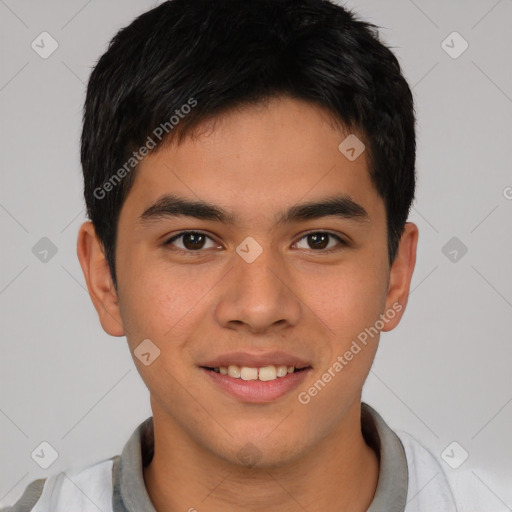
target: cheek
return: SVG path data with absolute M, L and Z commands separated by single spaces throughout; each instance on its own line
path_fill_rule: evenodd
M 310 387 L 301 390 L 304 394 L 299 402 L 306 412 L 304 420 L 313 435 L 318 426 L 312 418 L 323 417 L 326 430 L 339 422 L 354 399 L 358 396 L 371 368 L 378 347 L 379 333 L 375 328 L 385 305 L 387 275 L 384 267 L 369 267 L 362 273 L 360 267 L 347 265 L 324 280 L 328 288 L 313 288 L 313 282 L 305 282 L 305 289 L 317 289 L 312 299 L 311 308 L 329 328 L 327 341 L 322 351 L 322 357 L 314 382 L 309 383 Z
M 308 305 L 340 341 L 355 336 L 367 327 L 372 326 L 384 310 L 387 286 L 386 271 L 373 265 L 363 266 L 356 264 L 348 264 L 334 269 L 324 276 L 306 276 L 303 281 L 303 289 L 308 292 L 305 296 L 309 297 Z
M 172 347 L 172 351 L 179 350 L 201 315 L 201 307 L 207 303 L 205 299 L 215 284 L 214 272 L 207 272 L 207 267 L 191 266 L 181 268 L 177 265 L 170 265 L 164 260 L 134 257 L 130 260 L 126 259 L 119 274 L 120 282 L 120 308 L 124 324 L 127 328 L 127 337 L 131 346 L 139 340 L 147 338 L 154 340 L 160 346 L 165 346 L 167 350 Z
M 173 390 L 173 401 L 180 402 L 179 383 L 186 382 L 190 364 L 190 357 L 187 351 L 187 343 L 198 319 L 200 298 L 206 293 L 202 290 L 204 285 L 197 286 L 182 280 L 183 278 L 162 269 L 153 263 L 151 267 L 140 265 L 140 270 L 128 279 L 120 297 L 120 308 L 124 324 L 128 326 L 126 337 L 135 363 L 142 378 L 151 392 L 158 396 L 169 395 L 169 389 Z M 137 359 L 137 350 L 142 341 L 148 339 L 158 348 L 149 348 L 159 355 L 147 366 Z

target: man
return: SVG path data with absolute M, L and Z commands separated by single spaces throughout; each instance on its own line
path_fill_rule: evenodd
M 415 123 L 412 94 L 391 51 L 380 42 L 374 26 L 356 19 L 350 11 L 325 0 L 170 0 L 144 14 L 117 34 L 91 74 L 86 97 L 81 151 L 88 216 L 79 233 L 77 249 L 88 289 L 104 330 L 112 336 L 126 336 L 136 366 L 150 393 L 153 416 L 137 427 L 120 456 L 33 482 L 10 511 L 111 510 L 203 511 L 454 511 L 451 489 L 435 458 L 408 434 L 395 434 L 374 409 L 361 402 L 361 391 L 375 356 L 380 332 L 394 329 L 405 311 L 415 261 L 418 231 L 407 219 L 415 189 Z

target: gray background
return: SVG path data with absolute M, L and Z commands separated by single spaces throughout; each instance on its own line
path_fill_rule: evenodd
M 419 253 L 408 310 L 399 328 L 384 335 L 363 395 L 393 428 L 410 432 L 435 454 L 451 480 L 462 476 L 486 499 L 488 512 L 512 508 L 512 345 L 511 341 L 512 311 L 512 0 L 446 1 L 397 0 L 382 2 L 355 0 L 344 3 L 381 28 L 382 39 L 395 50 L 415 96 L 418 125 L 418 193 L 411 219 L 420 227 Z M 0 274 L 1 348 L 0 426 L 1 434 L 0 505 L 13 503 L 32 480 L 118 454 L 135 427 L 150 414 L 149 395 L 133 364 L 124 338 L 111 338 L 103 332 L 87 293 L 75 250 L 78 226 L 85 220 L 78 153 L 82 105 L 88 73 L 116 31 L 156 3 L 147 1 L 51 0 L 44 1 L 0 0 L 0 131 L 0 215 L 1 229 Z M 49 32 L 60 46 L 48 59 L 42 59 L 30 46 L 43 30 Z M 45 471 L 30 456 L 43 440 L 51 444 L 60 455 Z M 44 263 L 31 250 L 45 236 L 58 248 Z M 440 455 L 453 440 L 461 445 L 448 450 L 452 461 L 460 460 L 462 447 L 470 457 L 455 470 Z M 460 38 L 444 40 L 455 30 L 469 43 L 468 49 L 455 59 L 445 51 L 447 43 L 452 53 L 462 49 Z M 457 237 L 454 245 L 442 250 L 452 237 Z

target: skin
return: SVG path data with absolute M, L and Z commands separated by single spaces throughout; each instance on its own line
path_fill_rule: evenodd
M 361 392 L 377 350 L 377 335 L 305 406 L 298 401 L 297 393 L 308 389 L 348 349 L 355 338 L 399 302 L 402 308 L 381 330 L 392 330 L 399 322 L 406 306 L 415 261 L 418 233 L 416 225 L 407 222 L 393 266 L 388 262 L 385 206 L 370 179 L 365 153 L 351 162 L 337 148 L 349 133 L 336 126 L 321 107 L 281 96 L 269 102 L 232 111 L 203 124 L 204 128 L 178 145 L 172 142 L 143 160 L 120 214 L 116 258 L 118 286 L 115 290 L 101 246 L 89 221 L 80 226 L 77 249 L 89 292 L 104 330 L 112 336 L 126 336 L 131 352 L 147 337 L 160 349 L 160 356 L 146 367 L 134 356 L 134 363 L 150 392 L 155 434 L 155 456 L 143 473 L 149 496 L 158 511 L 199 510 L 264 511 L 333 510 L 365 511 L 372 501 L 378 481 L 379 459 L 361 435 Z M 312 369 L 303 385 L 271 403 L 248 404 L 236 399 L 215 387 L 198 365 L 222 353 L 238 349 L 254 351 L 284 350 L 310 362 Z M 237 217 L 234 226 L 186 217 L 162 218 L 142 226 L 138 216 L 167 192 L 218 205 Z M 332 217 L 275 225 L 275 214 L 299 203 L 331 197 L 334 192 L 347 195 L 367 211 L 367 221 Z M 194 246 L 185 237 L 174 241 L 174 246 L 163 244 L 179 232 L 194 229 L 208 234 L 202 249 L 181 254 L 172 250 Z M 234 250 L 249 235 L 264 249 L 253 263 L 246 263 Z M 328 231 L 341 237 L 347 246 L 330 237 L 327 248 L 316 249 L 305 234 Z M 249 442 L 256 447 L 258 459 L 245 465 L 236 454 Z

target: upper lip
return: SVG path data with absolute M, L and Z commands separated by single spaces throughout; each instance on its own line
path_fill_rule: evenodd
M 298 369 L 310 366 L 308 362 L 294 355 L 281 351 L 275 351 L 261 352 L 257 353 L 248 351 L 237 351 L 235 352 L 225 353 L 218 356 L 201 364 L 202 367 L 217 368 L 222 366 L 226 367 L 230 365 L 236 365 L 242 367 L 246 367 L 257 368 L 272 365 L 278 366 L 283 365 L 288 367 L 293 366 Z

